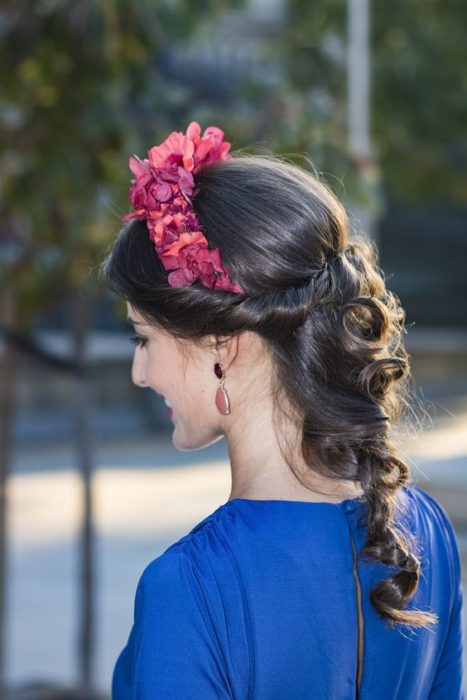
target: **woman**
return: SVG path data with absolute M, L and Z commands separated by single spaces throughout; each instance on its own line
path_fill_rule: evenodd
M 220 129 L 191 122 L 185 134 L 174 132 L 144 160 L 130 158 L 132 212 L 101 268 L 106 284 L 127 302 L 129 319 L 138 332 L 132 372 L 133 383 L 162 395 L 170 407 L 176 449 L 197 450 L 226 437 L 233 481 L 229 499 L 145 567 L 136 589 L 133 628 L 113 670 L 113 700 L 186 699 L 325 700 L 462 699 L 462 658 L 460 556 L 451 521 L 437 501 L 411 482 L 409 470 L 392 445 L 390 432 L 407 403 L 408 355 L 402 345 L 404 313 L 396 296 L 386 288 L 373 245 L 362 236 L 349 237 L 345 210 L 329 190 L 310 173 L 276 156 L 231 154 Z

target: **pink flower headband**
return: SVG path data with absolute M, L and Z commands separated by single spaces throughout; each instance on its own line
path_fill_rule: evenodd
M 215 126 L 208 126 L 200 137 L 201 126 L 194 121 L 189 124 L 186 134 L 173 131 L 161 145 L 152 147 L 148 152 L 149 158 L 142 160 L 135 155 L 129 158 L 129 168 L 135 176 L 129 192 L 130 199 L 135 211 L 122 217 L 126 221 L 136 218 L 146 220 L 150 238 L 154 242 L 156 251 L 165 269 L 170 270 L 167 281 L 171 287 L 189 286 L 199 278 L 204 286 L 211 289 L 221 289 L 241 294 L 245 292 L 240 285 L 232 281 L 222 263 L 219 248 L 208 249 L 208 243 L 190 200 L 200 191 L 195 186 L 193 175 L 203 166 L 218 160 L 231 160 L 232 156 L 227 153 L 231 144 L 222 140 L 225 132 Z

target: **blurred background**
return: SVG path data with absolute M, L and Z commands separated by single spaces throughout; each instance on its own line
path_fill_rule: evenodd
M 172 130 L 183 131 L 191 120 L 221 126 L 233 147 L 256 151 L 266 147 L 308 168 L 305 155 L 346 206 L 353 227 L 376 240 L 388 287 L 399 296 L 406 311 L 406 346 L 410 353 L 417 406 L 403 421 L 400 447 L 416 483 L 439 499 L 455 525 L 465 574 L 467 547 L 467 57 L 467 5 L 457 0 L 394 0 L 390 4 L 359 0 L 60 0 L 3 0 L 0 9 L 0 480 L 0 693 L 2 698 L 109 698 L 112 669 L 132 627 L 135 586 L 145 565 L 229 497 L 230 475 L 224 440 L 200 452 L 180 453 L 171 444 L 171 423 L 162 399 L 131 384 L 132 347 L 124 302 L 109 295 L 98 283 L 96 271 L 128 211 L 129 154 L 145 157 L 149 147 L 164 140 Z

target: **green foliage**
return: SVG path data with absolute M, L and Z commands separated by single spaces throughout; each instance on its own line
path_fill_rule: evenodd
M 467 43 L 465 37 L 467 22 L 467 4 L 456 0 L 397 0 L 389 6 L 379 3 L 375 7 L 373 22 L 374 77 L 373 82 L 374 131 L 378 154 L 390 188 L 399 195 L 409 194 L 415 200 L 442 200 L 467 201 L 467 151 L 465 138 L 467 118 Z
M 191 38 L 204 16 L 215 17 L 229 6 L 227 0 L 196 1 L 108 0 L 16 0 L 2 4 L 0 15 L 2 41 L 0 45 L 0 202 L 1 227 L 0 280 L 9 280 L 21 291 L 19 313 L 22 318 L 31 317 L 38 308 L 62 299 L 73 289 L 90 287 L 95 282 L 92 270 L 120 225 L 123 211 L 112 211 L 112 201 L 125 201 L 131 175 L 128 168 L 128 154 L 145 152 L 149 141 L 154 142 L 168 130 L 176 128 L 180 115 L 176 86 L 166 85 L 158 65 L 169 42 Z
M 404 198 L 416 201 L 450 200 L 464 203 L 467 199 L 467 153 L 465 137 L 467 118 L 467 43 L 464 38 L 467 21 L 467 4 L 456 0 L 395 0 L 390 3 L 370 2 L 372 93 L 372 136 L 375 158 L 381 169 L 385 189 Z M 286 24 L 282 39 L 273 49 L 274 58 L 286 68 L 282 92 L 285 101 L 293 95 L 294 132 L 301 130 L 303 143 L 325 171 L 343 174 L 354 199 L 354 188 L 361 189 L 361 170 L 348 159 L 346 140 L 346 85 L 345 81 L 346 7 L 344 0 L 314 0 L 311 4 L 299 0 L 288 0 Z

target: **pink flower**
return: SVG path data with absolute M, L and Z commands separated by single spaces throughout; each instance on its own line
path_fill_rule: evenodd
M 220 160 L 230 160 L 232 156 L 228 155 L 231 143 L 222 141 L 224 133 L 222 130 L 214 126 L 206 127 L 203 137 L 199 143 L 195 153 L 195 164 L 194 171 L 197 172 L 201 166 Z
M 178 184 L 181 192 L 189 196 L 193 195 L 194 185 L 194 181 L 192 173 L 181 167 L 178 168 L 179 175 L 179 179 Z
M 201 232 L 194 232 L 190 233 L 186 232 L 180 235 L 178 239 L 162 252 L 161 254 L 164 259 L 171 257 L 173 257 L 177 263 L 177 260 L 181 259 L 195 249 L 206 248 L 207 250 L 207 241 Z
M 187 129 L 186 135 L 180 132 L 172 132 L 163 143 L 150 149 L 148 153 L 150 163 L 157 168 L 168 167 L 174 164 L 180 165 L 187 171 L 197 172 L 201 166 L 219 160 L 231 159 L 228 153 L 231 143 L 223 141 L 224 132 L 216 126 L 210 126 L 206 128 L 202 137 L 200 125 L 192 120 Z
M 150 237 L 155 243 L 157 248 L 162 250 L 178 240 L 180 233 L 180 225 L 174 217 L 169 214 L 162 219 L 158 219 L 153 225 L 151 221 Z
M 169 285 L 173 287 L 179 287 L 192 285 L 196 278 L 196 271 L 194 271 L 188 267 L 184 268 L 180 268 L 176 270 L 169 273 L 168 278 Z
M 167 167 L 167 164 L 180 164 L 187 170 L 192 170 L 193 164 L 193 156 L 195 147 L 193 141 L 185 136 L 180 132 L 173 131 L 161 145 L 152 147 L 148 152 L 150 162 L 157 168 Z
M 202 136 L 200 125 L 194 121 L 189 124 L 186 134 L 173 131 L 161 145 L 152 147 L 148 152 L 149 158 L 142 160 L 136 156 L 129 157 L 129 167 L 134 176 L 129 195 L 135 211 L 122 217 L 126 221 L 137 217 L 146 221 L 150 237 L 165 269 L 171 270 L 168 276 L 168 284 L 175 287 L 190 285 L 199 278 L 203 285 L 211 289 L 221 289 L 243 294 L 244 290 L 240 285 L 232 281 L 222 263 L 219 249 L 210 249 L 192 205 L 192 198 L 200 191 L 195 186 L 193 175 L 205 165 L 220 160 L 230 160 L 229 150 L 231 143 L 223 141 L 224 132 L 216 126 L 207 127 Z

